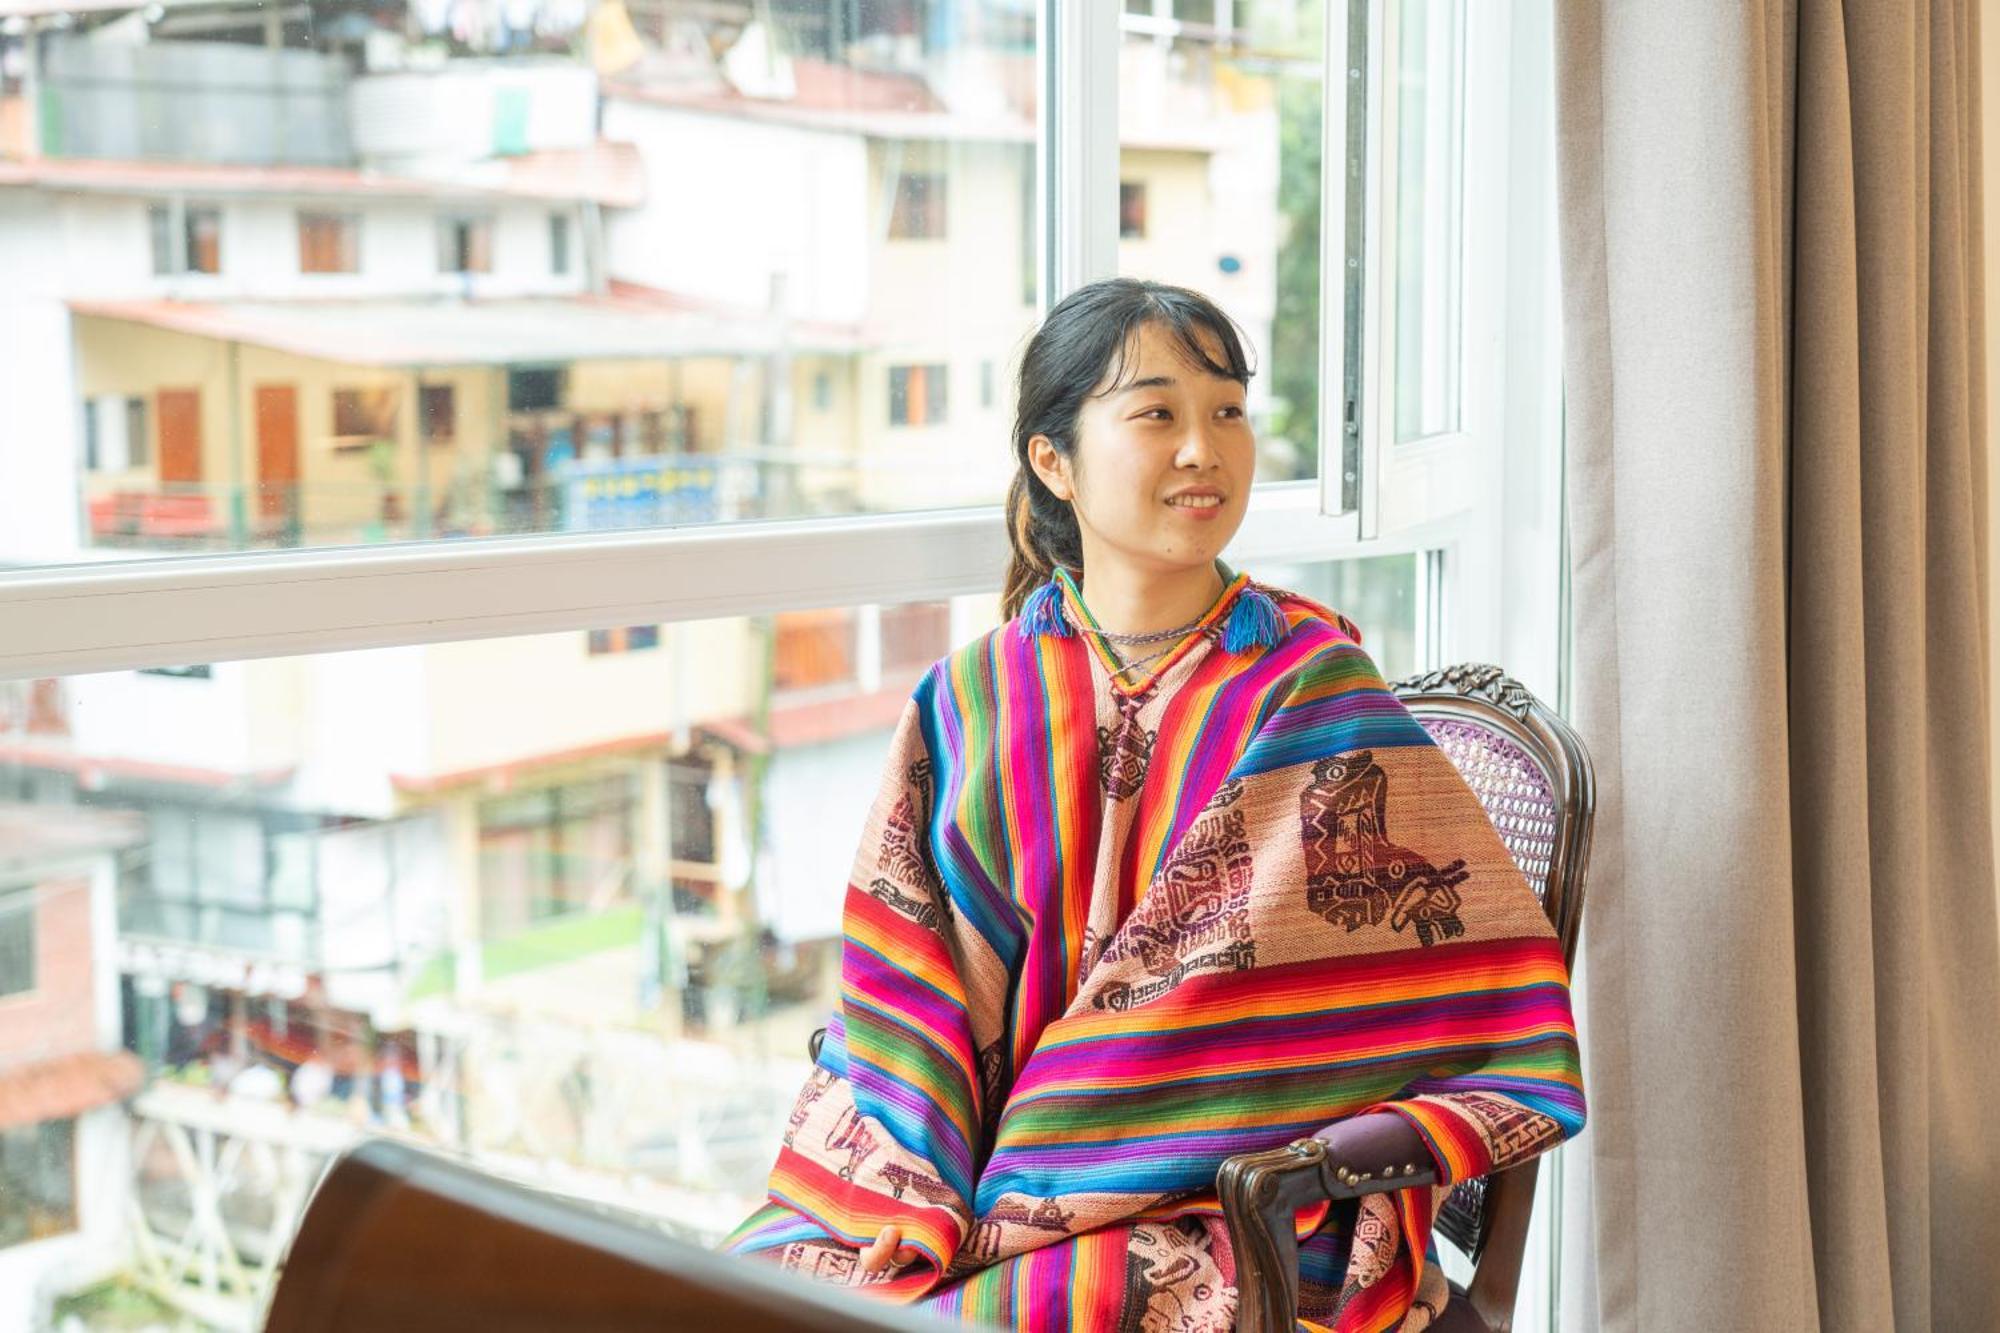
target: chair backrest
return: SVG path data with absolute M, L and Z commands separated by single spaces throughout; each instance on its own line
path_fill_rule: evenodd
M 1566 965 L 1574 967 L 1595 801 L 1593 770 L 1582 744 L 1568 723 L 1497 666 L 1463 663 L 1398 682 L 1391 687 L 1466 780 L 1545 909 L 1561 941 Z M 1436 1228 L 1477 1263 L 1494 1228 L 1497 1201 L 1483 1176 L 1456 1186 L 1437 1216 Z

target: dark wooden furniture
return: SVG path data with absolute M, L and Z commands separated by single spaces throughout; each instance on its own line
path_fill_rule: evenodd
M 1560 937 L 1568 965 L 1574 962 L 1594 808 L 1593 770 L 1581 743 L 1567 723 L 1497 667 L 1467 663 L 1397 683 L 1394 689 L 1471 786 L 1550 917 Z M 1295 1328 L 1299 1277 L 1293 1218 L 1299 1209 L 1321 1199 L 1335 1199 L 1337 1208 L 1361 1195 L 1436 1179 L 1427 1154 L 1400 1116 L 1380 1114 L 1346 1120 L 1281 1149 L 1236 1156 L 1223 1163 L 1217 1183 L 1238 1262 L 1239 1333 L 1268 1333 Z M 1457 1185 L 1438 1214 L 1436 1229 L 1476 1265 L 1469 1291 L 1454 1287 L 1438 1333 L 1510 1333 L 1536 1180 L 1536 1160 L 1501 1172 Z
M 852 1333 L 932 1333 L 952 1326 L 913 1311 L 881 1305 L 744 1258 L 716 1254 L 670 1238 L 641 1216 L 582 1204 L 496 1178 L 458 1162 L 387 1140 L 365 1142 L 336 1159 L 316 1190 L 286 1256 L 265 1326 L 268 1333 L 545 1333 L 672 1333 L 747 1333 L 796 1328 Z

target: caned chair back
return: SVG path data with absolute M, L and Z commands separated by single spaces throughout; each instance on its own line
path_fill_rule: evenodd
M 1594 781 L 1590 761 L 1573 729 L 1522 685 L 1493 665 L 1462 664 L 1399 681 L 1392 687 L 1472 789 L 1519 868 L 1540 899 L 1560 939 L 1566 964 L 1573 969 L 1594 811 Z M 1476 1263 L 1492 1236 L 1498 1202 L 1488 1176 L 1460 1183 L 1449 1196 L 1436 1221 L 1437 1229 Z

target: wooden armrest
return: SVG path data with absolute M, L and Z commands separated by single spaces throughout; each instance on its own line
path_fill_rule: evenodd
M 1237 1263 L 1238 1333 L 1278 1333 L 1295 1328 L 1299 1279 L 1295 1217 L 1300 1208 L 1317 1201 L 1352 1199 L 1368 1194 L 1437 1183 L 1435 1162 L 1418 1132 L 1401 1115 L 1384 1111 L 1344 1120 L 1280 1149 L 1238 1155 L 1223 1162 L 1216 1183 Z

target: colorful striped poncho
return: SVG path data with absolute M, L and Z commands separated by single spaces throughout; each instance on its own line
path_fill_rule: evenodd
M 1234 575 L 1195 632 L 1137 681 L 1113 679 L 1117 661 L 1063 618 L 1094 626 L 1075 584 L 1059 572 L 1011 622 L 936 663 L 905 706 L 846 891 L 840 1011 L 792 1113 L 762 1207 L 725 1244 L 796 1271 L 980 1322 L 1019 1328 L 1229 1330 L 1236 1314 L 1235 1267 L 1213 1186 L 1225 1157 L 1284 1144 L 1347 1116 L 1387 1108 L 1407 1117 L 1434 1154 L 1440 1183 L 1367 1197 L 1349 1234 L 1302 1217 L 1302 1321 L 1343 1331 L 1425 1328 L 1449 1297 L 1429 1242 L 1433 1211 L 1449 1184 L 1532 1157 L 1580 1130 L 1585 1114 L 1564 962 L 1549 922 L 1468 787 L 1380 677 L 1349 620 L 1305 598 Z M 918 1257 L 864 1277 L 856 1252 L 892 1222 Z

